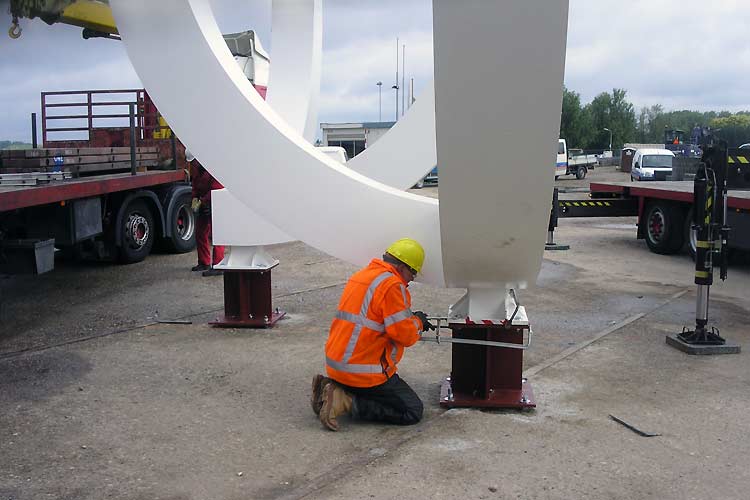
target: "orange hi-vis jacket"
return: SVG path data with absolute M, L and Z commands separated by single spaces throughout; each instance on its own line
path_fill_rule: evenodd
M 352 387 L 372 387 L 386 382 L 397 370 L 397 364 L 401 359 L 405 348 L 417 342 L 420 337 L 421 322 L 410 310 L 411 298 L 405 281 L 400 276 L 394 266 L 379 259 L 373 259 L 370 264 L 353 275 L 349 280 L 343 292 L 336 315 L 332 323 L 326 347 L 326 366 L 329 377 L 338 382 Z

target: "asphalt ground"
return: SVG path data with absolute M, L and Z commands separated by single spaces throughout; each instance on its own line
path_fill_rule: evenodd
M 652 255 L 635 236 L 635 219 L 562 220 L 555 239 L 572 247 L 566 252 L 546 252 L 537 287 L 519 292 L 535 332 L 533 346 L 525 355 L 526 371 L 538 399 L 536 411 L 443 409 L 438 404 L 440 382 L 450 371 L 450 346 L 421 343 L 408 350 L 399 371 L 425 401 L 425 419 L 415 427 L 396 427 L 343 420 L 338 434 L 324 430 L 309 407 L 309 379 L 321 370 L 327 329 L 344 283 L 354 268 L 298 242 L 269 247 L 281 264 L 273 273 L 274 305 L 287 311 L 288 317 L 269 330 L 214 329 L 206 324 L 222 311 L 222 280 L 189 272 L 195 255 L 156 255 L 136 265 L 63 264 L 52 273 L 33 278 L 0 278 L 0 499 L 125 499 L 368 498 L 679 499 L 700 498 L 745 499 L 750 488 L 750 473 L 745 465 L 750 446 L 745 418 L 750 406 L 747 353 L 708 357 L 689 356 L 665 345 L 664 337 L 694 323 L 695 297 L 689 256 Z M 750 267 L 741 263 L 730 268 L 729 280 L 712 288 L 711 319 L 724 336 L 746 348 L 748 341 Z M 463 292 L 413 284 L 414 308 L 441 315 Z M 612 420 L 610 414 L 659 437 L 642 437 Z M 596 169 L 584 181 L 622 174 Z M 164 319 L 188 319 L 192 324 L 158 324 Z M 438 188 L 426 188 L 421 193 L 436 196 Z

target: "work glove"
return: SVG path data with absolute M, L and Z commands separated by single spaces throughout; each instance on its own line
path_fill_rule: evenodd
M 197 198 L 193 198 L 191 204 L 191 208 L 193 212 L 197 212 L 199 209 L 201 205 L 201 201 Z
M 427 316 L 424 312 L 420 311 L 414 311 L 413 313 L 420 321 L 422 325 L 421 330 L 422 331 L 435 330 L 435 326 L 430 323 Z

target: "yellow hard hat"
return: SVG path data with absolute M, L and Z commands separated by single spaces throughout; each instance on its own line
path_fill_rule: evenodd
M 387 248 L 386 252 L 396 258 L 416 271 L 420 272 L 423 264 L 425 255 L 423 247 L 415 240 L 408 238 L 403 238 L 396 241 Z

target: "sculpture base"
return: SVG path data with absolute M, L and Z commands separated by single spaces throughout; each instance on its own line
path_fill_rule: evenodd
M 452 367 L 451 376 L 445 379 L 441 387 L 440 406 L 447 407 L 508 408 L 528 409 L 537 407 L 531 384 L 523 376 L 524 331 L 529 329 L 528 324 L 514 325 L 467 322 L 465 323 L 450 323 L 453 339 L 460 339 L 518 344 L 520 348 L 504 347 L 478 344 L 452 343 Z
M 440 397 L 440 406 L 448 408 L 468 407 L 483 408 L 503 408 L 532 409 L 536 407 L 536 402 L 532 387 L 526 378 L 521 379 L 521 389 L 502 389 L 491 392 L 487 398 L 478 397 L 472 394 L 455 393 L 451 383 L 451 378 L 448 377 L 442 381 Z
M 253 328 L 269 328 L 285 316 L 285 312 L 272 307 L 271 270 L 276 264 L 263 269 L 245 270 L 238 270 L 224 269 L 224 315 L 209 324 L 216 327 Z

